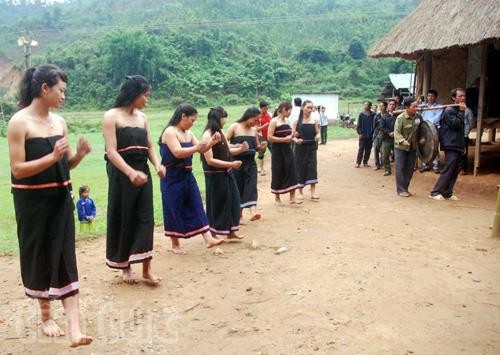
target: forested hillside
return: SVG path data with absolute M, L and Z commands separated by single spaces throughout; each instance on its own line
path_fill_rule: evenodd
M 287 97 L 294 91 L 337 91 L 344 97 L 372 97 L 377 94 L 390 72 L 405 72 L 414 70 L 410 63 L 392 59 L 376 60 L 366 58 L 367 48 L 417 5 L 418 0 L 389 1 L 385 0 L 304 0 L 189 0 L 167 1 L 79 0 L 46 6 L 40 4 L 15 6 L 9 1 L 2 0 L 0 4 L 0 16 L 8 19 L 0 28 L 0 50 L 23 67 L 22 54 L 16 43 L 17 36 L 24 31 L 30 31 L 40 45 L 34 52 L 33 63 L 54 62 L 69 73 L 70 81 L 67 104 L 75 108 L 93 107 L 100 108 L 109 106 L 120 83 L 126 74 L 143 74 L 153 83 L 155 98 L 171 104 L 187 99 L 199 105 L 211 105 L 217 103 L 234 104 L 265 97 L 275 100 Z

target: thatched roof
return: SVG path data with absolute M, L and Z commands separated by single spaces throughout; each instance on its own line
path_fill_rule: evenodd
M 423 0 L 418 7 L 394 28 L 391 32 L 376 43 L 369 51 L 369 57 L 400 57 L 408 59 L 415 59 L 420 52 L 442 50 L 452 47 L 462 47 L 473 46 L 489 40 L 500 40 L 500 0 Z

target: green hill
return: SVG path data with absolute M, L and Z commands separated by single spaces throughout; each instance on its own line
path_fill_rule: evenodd
M 8 13 L 9 21 L 0 27 L 0 47 L 4 54 L 13 59 L 22 67 L 22 53 L 16 42 L 17 36 L 24 31 L 30 31 L 40 44 L 34 51 L 33 63 L 54 62 L 68 72 L 70 79 L 67 104 L 72 108 L 109 107 L 120 83 L 127 74 L 143 74 L 153 83 L 155 98 L 172 105 L 185 99 L 200 105 L 235 104 L 267 98 L 275 101 L 289 96 L 293 91 L 337 91 L 344 97 L 375 97 L 391 72 L 405 72 L 414 70 L 410 63 L 394 59 L 374 60 L 366 58 L 367 48 L 417 5 L 418 1 L 412 0 L 391 1 L 385 0 L 307 0 L 300 2 L 292 0 L 188 0 L 163 2 L 150 0 L 125 1 L 111 0 L 77 0 L 49 6 L 34 5 L 13 6 L 10 2 L 0 1 L 0 17 Z M 11 18 L 15 12 L 18 19 Z

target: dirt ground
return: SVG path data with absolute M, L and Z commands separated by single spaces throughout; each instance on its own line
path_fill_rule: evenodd
M 490 175 L 475 179 L 470 176 L 459 176 L 456 192 L 462 199 L 456 202 L 430 200 L 427 196 L 437 177 L 432 173 L 415 173 L 410 189 L 416 195 L 410 199 L 396 196 L 394 178 L 368 168 L 353 169 L 356 140 L 342 140 L 321 147 L 318 154 L 321 202 L 306 200 L 301 207 L 275 206 L 270 191 L 270 174 L 259 180 L 259 209 L 263 216 L 262 220 L 245 225 L 241 231 L 246 237 L 241 243 L 226 243 L 220 256 L 205 248 L 200 236 L 184 242 L 189 255 L 177 256 L 168 251 L 169 243 L 157 227 L 153 268 L 163 279 L 160 287 L 152 288 L 142 284 L 131 286 L 120 283 L 120 273 L 104 266 L 105 238 L 77 243 L 77 251 L 81 282 L 81 300 L 84 329 L 96 339 L 90 347 L 70 350 L 67 339 L 49 339 L 40 334 L 35 302 L 23 296 L 17 257 L 3 257 L 0 264 L 1 303 L 0 308 L 0 352 L 5 353 L 156 353 L 183 354 L 289 353 L 368 354 L 500 354 L 500 239 L 490 238 L 495 206 L 496 184 L 500 183 L 499 175 Z M 65 318 L 60 303 L 54 303 L 57 322 L 65 326 Z M 289 250 L 279 255 L 274 252 L 284 245 Z

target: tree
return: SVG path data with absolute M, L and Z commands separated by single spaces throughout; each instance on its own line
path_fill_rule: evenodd
M 356 60 L 358 60 L 366 58 L 366 53 L 362 43 L 359 39 L 353 39 L 350 44 L 349 47 L 348 52 L 351 57 Z

